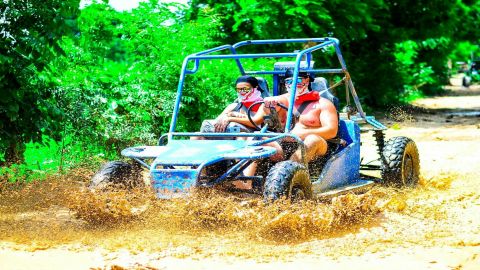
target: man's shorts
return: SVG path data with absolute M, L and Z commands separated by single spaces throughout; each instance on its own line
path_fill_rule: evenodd
M 243 132 L 250 133 L 254 131 L 254 129 L 252 128 L 247 127 L 241 124 L 234 122 L 230 122 L 227 126 L 225 132 L 226 133 L 236 133 Z M 200 132 L 205 133 L 215 133 L 215 129 L 214 124 L 215 124 L 215 120 L 204 120 L 201 125 Z M 221 139 L 234 139 L 234 137 L 221 137 Z M 205 138 L 208 139 L 214 139 L 211 137 L 209 138 Z

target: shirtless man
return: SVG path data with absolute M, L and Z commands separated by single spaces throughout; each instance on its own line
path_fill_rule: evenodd
M 304 142 L 306 149 L 306 163 L 318 157 L 325 155 L 328 147 L 326 140 L 336 137 L 338 129 L 338 118 L 336 108 L 330 100 L 320 97 L 318 92 L 311 90 L 311 83 L 313 80 L 313 76 L 306 73 L 300 73 L 298 78 L 286 77 L 285 83 L 288 93 L 278 96 L 265 98 L 265 109 L 275 106 L 281 119 L 286 119 L 286 111 L 280 108 L 277 104 L 282 104 L 288 107 L 290 99 L 291 89 L 292 85 L 296 85 L 296 94 L 294 108 L 294 115 L 297 115 L 295 125 L 291 132 L 299 137 Z M 289 158 L 294 161 L 302 162 L 301 148 L 298 148 Z M 279 144 L 275 143 L 277 150 L 277 155 L 283 155 L 283 151 Z

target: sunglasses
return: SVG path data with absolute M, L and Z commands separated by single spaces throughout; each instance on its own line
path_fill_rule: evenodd
M 241 94 L 246 94 L 252 91 L 252 88 L 250 87 L 244 87 L 240 88 L 236 88 L 236 91 Z
M 289 78 L 285 79 L 285 84 L 292 84 L 293 80 L 293 78 Z M 307 79 L 306 78 L 298 77 L 296 80 L 296 84 L 301 84 L 303 79 Z

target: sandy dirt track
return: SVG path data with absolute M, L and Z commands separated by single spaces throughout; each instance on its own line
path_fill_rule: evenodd
M 0 203 L 0 269 L 240 269 L 363 269 L 480 269 L 480 117 L 475 113 L 480 111 L 480 86 L 472 86 L 469 90 L 458 87 L 450 87 L 446 96 L 418 100 L 414 104 L 416 108 L 395 108 L 383 122 L 391 127 L 386 136 L 408 136 L 416 141 L 420 154 L 422 178 L 421 185 L 414 189 L 400 190 L 380 188 L 376 191 L 382 194 L 382 208 L 370 221 L 346 226 L 338 231 L 292 243 L 258 240 L 239 232 L 216 231 L 209 233 L 183 230 L 160 233 L 153 228 L 135 224 L 124 224 L 119 228 L 93 228 L 76 219 L 68 208 L 53 200 L 48 207 L 30 211 L 28 203 L 39 204 L 31 199 L 19 200 L 25 206 L 9 209 L 6 204 Z M 366 160 L 375 151 L 366 142 Z M 45 199 L 38 194 L 38 200 Z

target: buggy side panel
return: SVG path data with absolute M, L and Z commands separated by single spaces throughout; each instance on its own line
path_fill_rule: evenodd
M 347 145 L 343 147 L 336 153 L 332 155 L 326 163 L 318 179 L 312 183 L 314 192 L 322 192 L 343 186 L 352 184 L 356 182 L 360 179 L 359 168 L 360 170 L 360 128 L 356 122 L 349 120 L 340 120 L 339 133 L 339 137 L 346 141 Z

